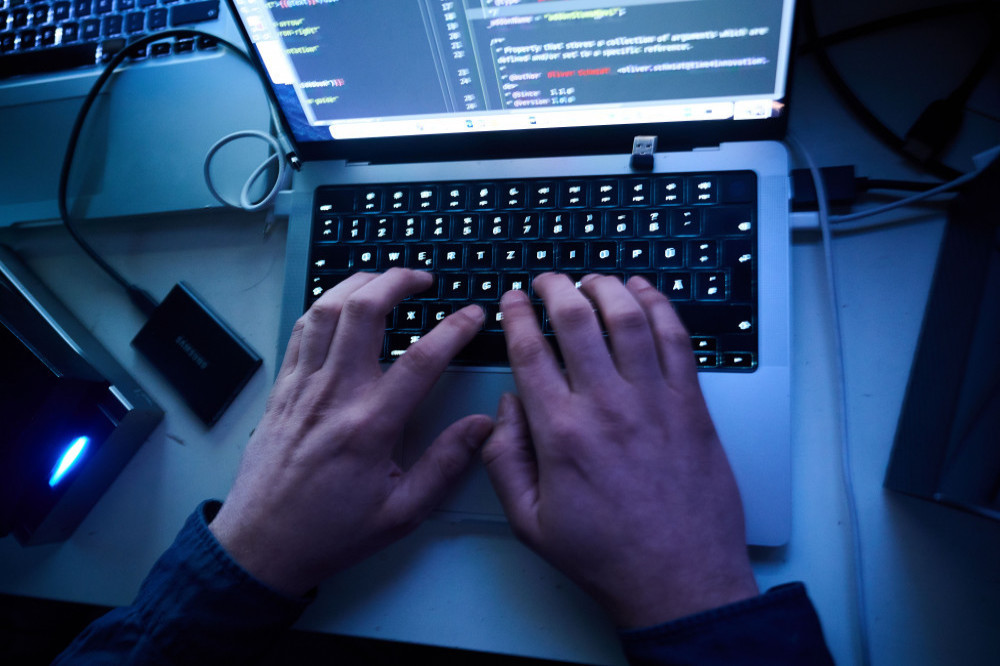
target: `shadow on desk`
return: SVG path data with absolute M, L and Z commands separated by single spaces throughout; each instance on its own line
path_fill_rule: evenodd
M 339 666 L 385 666 L 409 663 L 428 663 L 437 666 L 557 666 L 569 663 L 419 645 L 293 630 L 257 663 L 264 666 L 294 664 L 329 664 Z M 45 600 L 9 595 L 0 595 L 0 662 L 22 666 L 47 665 L 91 622 L 111 609 L 103 606 Z

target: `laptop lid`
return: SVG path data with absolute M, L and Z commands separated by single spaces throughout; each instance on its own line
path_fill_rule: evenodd
M 637 135 L 657 135 L 662 149 L 677 150 L 740 140 L 780 138 L 787 120 L 787 78 L 794 0 L 625 0 L 613 3 L 590 0 L 386 0 L 377 4 L 321 0 L 229 0 L 303 160 L 338 159 L 367 162 L 480 159 L 619 152 Z

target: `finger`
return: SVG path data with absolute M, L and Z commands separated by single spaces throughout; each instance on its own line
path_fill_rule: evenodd
M 542 298 L 557 339 L 571 387 L 579 388 L 603 383 L 616 371 L 603 337 L 597 316 L 594 312 L 592 303 L 579 292 L 569 278 L 563 275 L 547 274 L 540 277 L 532 284 Z
M 481 414 L 468 416 L 454 423 L 443 431 L 404 475 L 388 501 L 387 514 L 393 523 L 411 528 L 415 527 L 438 505 L 464 472 L 492 430 L 493 422 L 490 417 Z
M 634 277 L 628 283 L 628 287 L 645 311 L 650 322 L 659 360 L 661 371 L 671 384 L 677 386 L 687 386 L 697 381 L 697 370 L 694 361 L 689 334 L 667 298 L 641 277 Z
M 295 323 L 292 330 L 278 374 L 276 378 L 276 383 L 291 374 L 295 369 L 298 362 L 302 333 L 304 326 L 304 320 L 301 316 Z
M 312 373 L 321 367 L 329 354 L 332 340 L 340 319 L 344 301 L 353 293 L 377 277 L 371 273 L 356 273 L 323 294 L 296 323 L 295 328 L 300 330 L 297 348 L 293 359 L 299 369 L 307 373 Z
M 522 404 L 516 396 L 505 393 L 501 398 L 492 434 L 482 450 L 482 457 L 492 484 L 511 524 L 523 537 L 527 537 L 534 520 L 535 510 L 538 500 L 538 469 Z
M 405 352 L 396 359 L 377 386 L 381 405 L 391 405 L 394 413 L 407 420 L 411 412 L 423 399 L 457 353 L 470 342 L 483 327 L 484 311 L 477 305 L 469 305 L 443 319 L 429 332 L 407 348 Z
M 429 273 L 401 268 L 392 268 L 351 293 L 344 301 L 336 335 L 333 340 L 326 364 L 341 375 L 350 376 L 358 372 L 369 372 L 377 364 L 385 331 L 387 314 L 406 297 L 427 288 L 434 278 Z
M 645 311 L 630 291 L 618 279 L 608 276 L 588 275 L 582 281 L 581 290 L 595 303 L 609 335 L 614 364 L 623 377 L 629 380 L 641 380 L 654 376 L 662 376 L 659 369 L 649 361 L 656 356 L 656 351 L 651 326 Z
M 518 390 L 528 406 L 529 418 L 545 416 L 540 412 L 542 401 L 555 401 L 568 394 L 569 388 L 550 345 L 543 337 L 534 308 L 523 291 L 516 290 L 505 293 L 501 299 L 502 323 L 510 364 Z

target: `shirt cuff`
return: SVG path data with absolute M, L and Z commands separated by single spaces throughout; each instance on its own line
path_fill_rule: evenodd
M 198 661 L 197 655 L 218 654 L 255 656 L 265 649 L 302 614 L 311 598 L 291 598 L 267 586 L 242 568 L 218 542 L 208 527 L 222 503 L 212 500 L 202 503 L 188 519 L 170 548 L 161 556 L 144 582 L 134 604 L 150 634 L 148 638 L 173 659 L 193 658 Z
M 651 627 L 620 631 L 619 635 L 627 658 L 632 666 L 645 666 L 655 664 L 697 665 L 728 664 L 834 664 L 824 639 L 819 620 L 801 582 L 774 587 L 763 595 Z

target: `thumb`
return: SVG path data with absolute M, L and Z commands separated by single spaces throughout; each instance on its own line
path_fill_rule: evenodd
M 479 414 L 465 417 L 447 427 L 405 474 L 394 494 L 398 502 L 397 507 L 408 518 L 407 523 L 417 523 L 437 506 L 466 469 L 483 443 L 490 434 L 493 424 L 491 417 Z
M 496 424 L 489 439 L 483 448 L 482 455 L 490 480 L 513 527 L 527 527 L 538 497 L 538 475 L 537 462 L 532 444 L 522 403 L 516 396 L 508 393 L 502 396 L 499 404 Z

